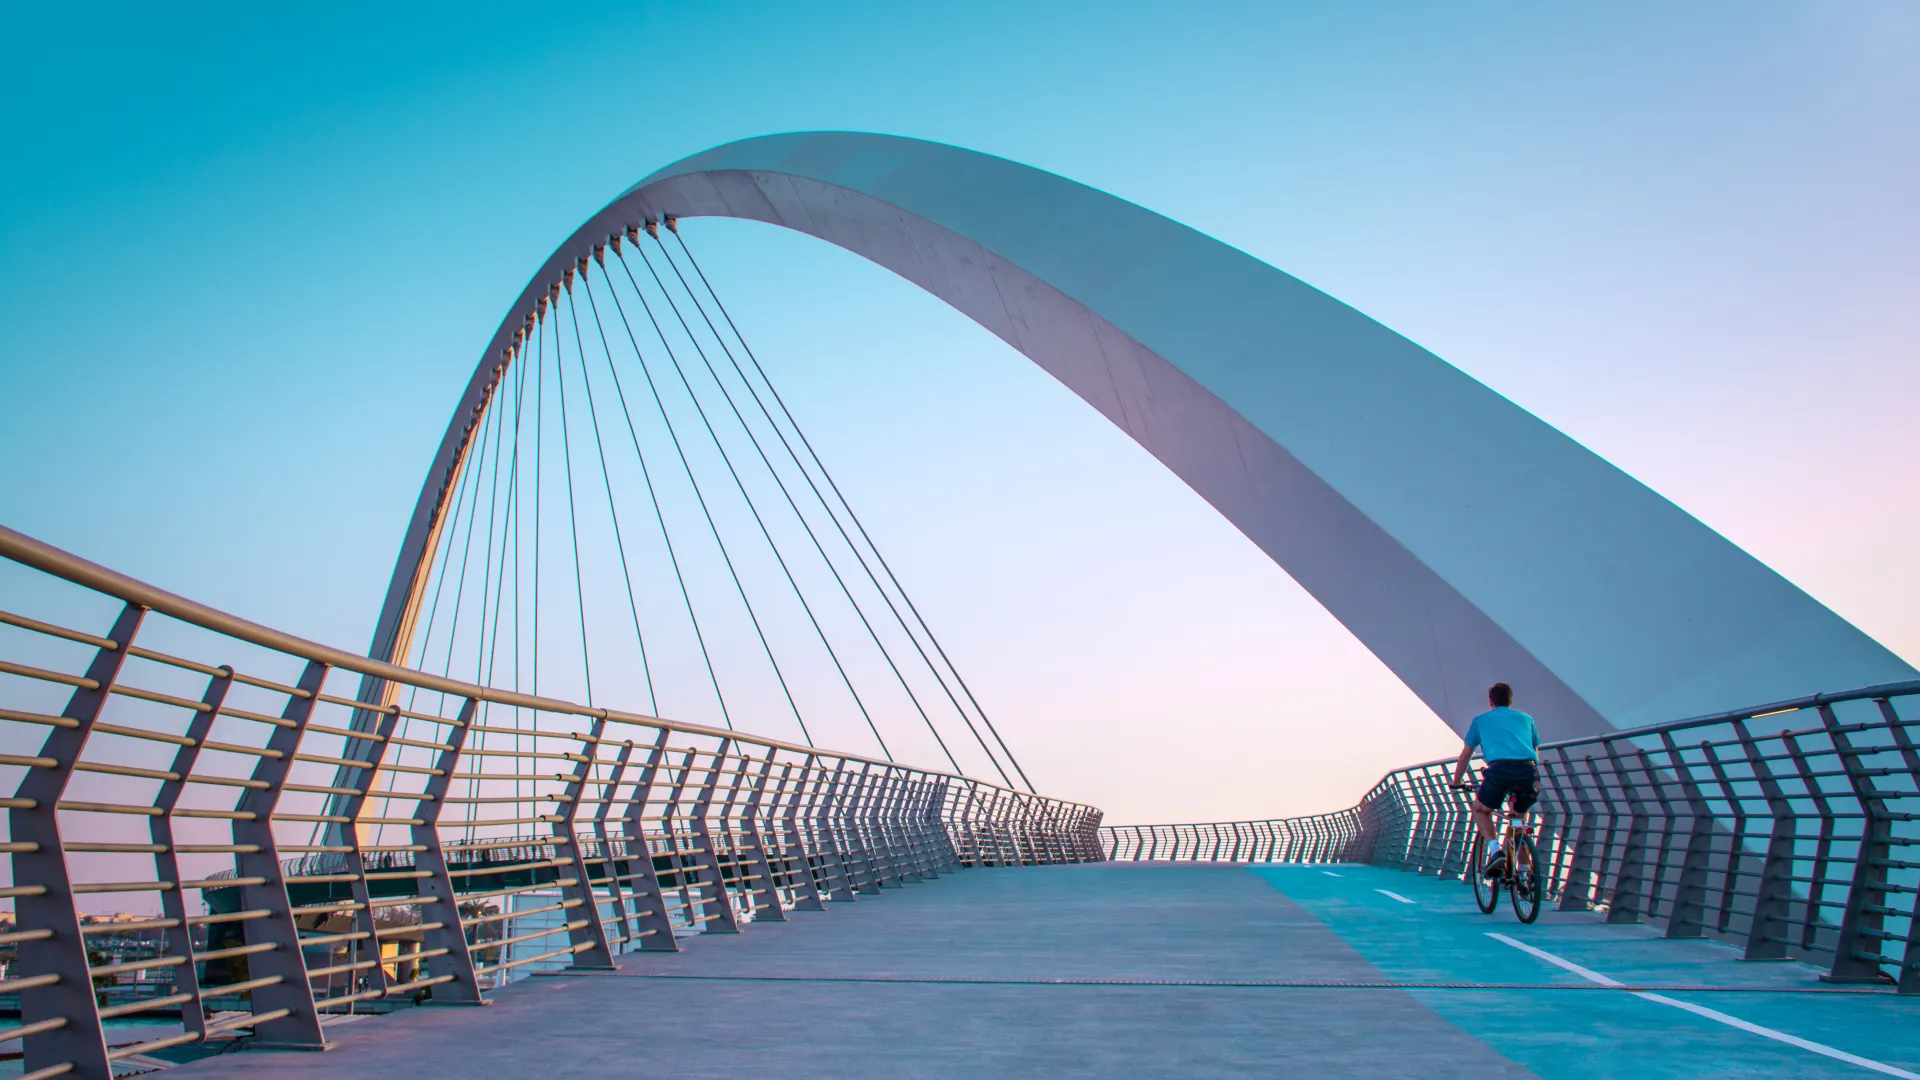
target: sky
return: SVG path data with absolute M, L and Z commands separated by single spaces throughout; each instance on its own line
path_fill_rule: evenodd
M 1506 4 L 1074 4 L 326 5 L 7 5 L 0 18 L 0 522 L 170 589 L 329 644 L 364 650 L 419 483 L 456 398 L 505 309 L 553 247 L 610 198 L 661 165 L 731 139 L 787 130 L 854 129 L 930 138 L 1008 157 L 1114 192 L 1244 249 L 1370 314 L 1557 426 L 1720 531 L 1911 661 L 1920 661 L 1920 424 L 1920 121 L 1920 7 L 1891 3 Z M 1385 770 L 1457 749 L 1449 731 L 1275 565 L 1148 455 L 1013 350 L 913 287 L 829 245 L 748 222 L 688 225 L 715 284 L 862 517 L 1039 787 L 1130 822 L 1266 817 L 1350 806 Z

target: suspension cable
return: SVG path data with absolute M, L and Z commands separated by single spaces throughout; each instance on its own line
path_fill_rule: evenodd
M 542 493 L 544 489 L 544 334 L 536 323 L 536 336 L 541 339 L 537 350 L 538 360 L 535 371 L 536 409 L 535 414 L 534 543 L 530 627 L 531 693 L 537 697 L 540 692 L 540 589 L 542 578 Z M 557 312 L 551 303 L 558 295 L 551 288 L 546 303 L 540 312 L 542 319 L 551 314 L 554 327 L 557 353 L 559 344 Z M 522 729 L 516 715 L 514 747 L 517 754 L 527 751 L 527 736 L 518 734 Z M 515 798 L 521 798 L 522 782 L 516 765 L 513 786 Z M 539 712 L 532 709 L 528 726 L 537 733 L 539 722 Z
M 579 545 L 570 450 L 570 426 L 567 417 L 564 370 L 564 355 L 556 340 L 556 378 L 559 394 L 559 400 L 570 531 L 580 629 L 583 667 L 586 685 L 586 703 L 591 709 L 593 702 L 586 616 L 584 612 L 584 591 L 580 566 Z M 579 326 L 569 280 L 565 291 L 577 346 L 584 367 L 584 351 L 580 344 Z M 558 336 L 558 322 L 556 318 L 556 339 Z
M 806 724 L 745 589 L 715 520 L 653 377 L 615 290 L 609 288 L 609 294 L 614 300 L 653 398 L 710 530 L 779 684 L 802 731 L 806 735 Z M 624 254 L 619 254 L 620 262 L 649 316 L 653 318 L 626 263 Z M 884 754 L 892 758 L 876 728 L 874 732 Z M 806 740 L 812 745 L 809 733 Z
M 934 648 L 937 655 L 951 673 L 955 682 L 988 729 L 1011 765 L 1030 791 L 1035 789 L 985 711 L 940 643 L 876 545 L 827 468 L 795 419 L 791 411 L 766 373 L 759 360 L 705 274 L 677 226 L 677 219 L 668 219 L 666 223 L 691 266 L 725 322 L 739 342 L 751 365 L 772 397 L 780 412 L 784 416 L 812 462 L 828 485 L 838 503 L 881 568 L 882 572 L 906 604 L 913 618 Z M 839 524 L 838 518 L 829 507 L 829 512 L 843 536 L 855 551 L 864 570 L 867 566 L 864 556 Z M 918 641 L 907 627 L 906 621 L 888 597 L 888 605 L 918 648 Z M 751 381 L 745 379 L 745 374 L 742 370 L 741 375 L 751 388 Z M 882 597 L 887 597 L 886 591 L 881 587 Z M 873 576 L 871 569 L 866 569 L 869 576 Z M 929 668 L 933 668 L 932 661 L 928 659 Z M 879 588 L 877 578 L 873 583 Z M 768 412 L 770 423 L 773 416 Z M 766 406 L 761 402 L 761 406 L 764 411 Z M 776 422 L 775 431 L 780 431 Z M 754 398 L 759 401 L 757 391 Z M 804 465 L 801 472 L 806 473 Z M 798 465 L 798 454 L 795 458 Z
M 877 727 L 870 713 L 814 613 L 771 533 L 756 505 L 748 494 L 744 482 L 726 450 L 712 422 L 673 350 L 669 344 L 666 351 L 683 386 L 693 401 L 701 420 L 747 505 L 750 512 L 765 538 L 790 586 L 845 684 L 859 711 L 879 738 Z M 657 286 L 698 355 L 718 384 L 718 377 L 699 342 L 647 254 L 643 246 L 636 247 Z M 956 772 L 962 771 L 944 740 L 926 717 L 924 710 L 919 711 L 940 748 Z M 802 527 L 811 538 L 812 533 L 803 516 L 799 515 L 797 507 L 789 494 L 786 500 L 800 518 Z M 902 677 L 900 682 L 917 709 L 919 705 Z M 786 490 L 777 473 L 773 473 L 775 482 L 785 496 Z M 826 560 L 829 569 L 836 581 L 840 581 L 838 573 L 832 566 L 831 560 Z M 746 432 L 758 452 L 759 446 L 750 429 Z M 772 467 L 762 450 L 760 456 L 772 473 Z M 736 406 L 733 412 L 745 428 L 745 423 Z M 865 625 L 865 617 L 854 602 L 855 611 Z M 891 667 L 892 662 L 882 645 L 881 651 Z M 656 334 L 661 331 L 656 322 Z M 839 582 L 844 592 L 845 582 Z M 894 670 L 898 678 L 899 674 L 896 666 Z M 816 538 L 815 545 L 818 551 L 819 546 Z M 874 641 L 879 644 L 877 634 Z M 851 593 L 847 598 L 852 602 Z M 867 628 L 871 634 L 870 623 Z M 726 390 L 722 387 L 723 397 Z M 824 550 L 820 554 L 825 558 Z M 649 307 L 649 318 L 652 314 Z
M 514 690 L 518 690 L 519 674 L 519 614 L 520 584 L 519 569 L 521 560 L 520 463 L 519 443 L 523 424 L 524 390 L 526 371 L 525 359 L 527 342 L 523 336 L 509 359 L 515 373 L 512 453 L 508 473 L 507 509 L 502 531 L 502 557 L 498 571 L 499 579 L 494 598 L 492 646 L 487 652 L 484 685 L 493 686 L 495 677 L 500 635 L 499 624 L 504 603 L 509 536 L 513 552 L 513 632 Z M 477 774 L 466 783 L 469 798 L 477 799 L 482 795 L 481 778 Z M 475 818 L 477 802 L 468 802 L 466 815 L 470 822 Z M 483 749 L 486 732 L 481 730 L 476 737 L 476 748 Z M 521 707 L 515 704 L 513 712 L 517 725 Z M 484 757 L 475 757 L 476 761 L 484 762 Z
M 460 546 L 462 556 L 447 634 L 447 658 L 442 667 L 443 674 L 450 670 L 453 647 L 457 637 L 462 595 L 472 545 L 473 531 L 480 495 L 481 478 L 485 473 L 488 445 L 486 439 L 493 417 L 491 409 L 483 409 L 481 428 L 467 448 L 468 458 L 463 465 L 456 489 L 454 507 L 448 519 L 451 527 L 445 530 L 446 540 L 440 555 L 440 563 L 426 630 L 420 641 L 417 668 L 426 671 L 446 576 L 453 562 L 453 549 L 461 532 L 460 513 L 463 505 L 467 512 L 465 540 Z M 400 718 L 398 735 L 403 738 L 408 734 L 411 717 Z M 375 777 L 369 776 L 364 784 L 369 797 L 386 798 L 374 794 Z M 412 710 L 415 705 L 418 687 L 410 687 L 407 709 Z M 383 834 L 376 825 L 376 843 Z M 445 694 L 441 694 L 439 704 L 444 707 Z
M 626 402 L 626 386 L 620 385 L 620 371 L 612 362 L 612 349 L 607 342 L 607 329 L 599 316 L 599 308 L 593 299 L 593 282 L 581 282 L 588 297 L 588 306 L 593 307 L 593 324 L 601 333 L 601 350 L 607 354 L 607 372 L 612 378 L 612 389 L 620 401 L 620 415 L 626 418 L 626 433 L 634 445 L 634 459 L 639 462 L 639 478 L 647 490 L 647 501 L 653 505 L 653 518 L 660 528 L 660 542 L 666 546 L 666 560 L 674 572 L 674 582 L 680 586 L 680 598 L 687 608 L 687 623 L 693 624 L 693 640 L 701 652 L 701 661 L 707 665 L 707 679 L 714 691 L 714 701 L 720 702 L 720 718 L 733 731 L 733 719 L 726 706 L 726 694 L 720 693 L 720 675 L 715 671 L 711 653 L 707 652 L 707 634 L 701 630 L 701 620 L 693 608 L 693 594 L 687 590 L 687 578 L 680 567 L 680 554 L 674 545 L 674 537 L 666 525 L 666 511 L 660 507 L 660 497 L 653 483 L 653 469 L 647 468 L 647 457 L 639 448 L 639 432 L 634 425 L 634 410 Z M 591 403 L 592 385 L 588 379 L 588 399 Z M 633 354 L 639 354 L 639 345 L 636 341 Z M 614 304 L 620 304 L 620 298 L 614 295 Z
M 631 409 L 627 402 L 597 310 L 594 305 L 595 322 L 599 327 L 609 369 L 620 405 L 620 412 L 625 419 L 646 490 L 653 509 L 677 584 L 684 603 L 726 727 L 731 731 L 733 726 L 723 693 L 688 588 L 675 545 L 665 522 L 664 513 L 638 440 Z M 589 281 L 583 285 L 591 304 L 595 305 Z M 613 298 L 618 307 L 617 293 Z M 634 346 L 638 356 L 637 341 Z
M 787 484 L 773 464 L 767 452 L 726 385 L 674 300 L 643 249 L 641 253 L 663 294 L 672 308 L 683 330 L 687 334 L 702 362 L 763 464 L 805 533 L 864 628 L 916 711 L 957 772 L 963 772 L 912 687 L 868 618 L 866 613 L 842 576 L 833 560 L 829 556 L 806 516 L 801 510 Z M 700 315 L 722 350 L 730 353 L 710 318 L 706 314 L 685 278 L 668 254 L 663 242 L 655 236 L 656 243 L 660 243 L 663 254 L 687 296 Z M 976 731 L 973 736 L 978 740 L 990 763 L 1001 776 L 1002 781 L 1011 785 L 1012 781 Z M 971 730 L 972 724 L 962 711 L 961 717 Z M 775 432 L 785 442 L 776 425 Z M 734 362 L 735 371 L 739 370 L 737 362 Z M 790 457 L 792 454 L 791 447 L 787 447 Z M 796 456 L 795 465 L 800 465 Z M 748 388 L 751 393 L 752 388 L 749 383 Z M 814 494 L 819 495 L 817 487 Z
M 609 510 L 631 613 L 648 695 L 648 710 L 657 714 L 659 708 L 637 610 L 637 603 L 604 448 L 586 355 L 582 349 L 580 356 L 582 377 L 585 388 L 598 459 L 607 495 Z M 579 279 L 587 294 L 603 349 L 608 351 L 605 333 L 588 281 L 588 275 L 583 271 Z M 578 338 L 578 319 L 575 311 L 575 331 Z M 569 291 L 569 308 L 573 311 L 573 300 Z

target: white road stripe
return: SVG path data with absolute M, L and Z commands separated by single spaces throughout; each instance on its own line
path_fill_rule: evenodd
M 1624 984 L 1560 957 L 1519 941 L 1500 933 L 1489 932 L 1487 936 L 1603 986 L 1620 987 Z
M 1401 895 L 1386 889 L 1376 889 L 1376 891 L 1392 899 L 1405 904 L 1413 905 L 1416 902 Z
M 1632 996 L 1680 1009 L 1743 1031 L 1810 1051 L 1814 1053 L 1905 1080 L 1920 1080 L 1920 1074 L 1856 1055 L 1740 1019 L 1713 1009 L 1649 992 L 1632 992 Z M 1621 988 L 1622 983 L 1592 970 L 1502 934 L 1489 932 L 1488 936 L 1600 985 Z
M 1330 877 L 1341 878 L 1343 875 L 1330 871 L 1322 871 L 1323 874 Z

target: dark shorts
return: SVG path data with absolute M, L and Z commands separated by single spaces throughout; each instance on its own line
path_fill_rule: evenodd
M 1538 798 L 1539 785 L 1535 762 L 1526 760 L 1501 760 L 1488 763 L 1475 799 L 1483 807 L 1498 810 L 1509 795 L 1513 798 L 1515 811 L 1523 813 L 1534 805 Z

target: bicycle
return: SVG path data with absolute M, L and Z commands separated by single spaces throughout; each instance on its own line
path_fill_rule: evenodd
M 1505 886 L 1516 917 L 1522 924 L 1531 924 L 1537 920 L 1540 911 L 1541 889 L 1533 871 L 1537 863 L 1530 812 L 1513 812 L 1511 798 L 1496 810 L 1496 835 L 1500 837 L 1502 866 L 1495 877 L 1486 876 L 1487 844 L 1475 831 L 1468 871 L 1478 908 L 1482 913 L 1491 914 L 1498 904 L 1500 890 Z

